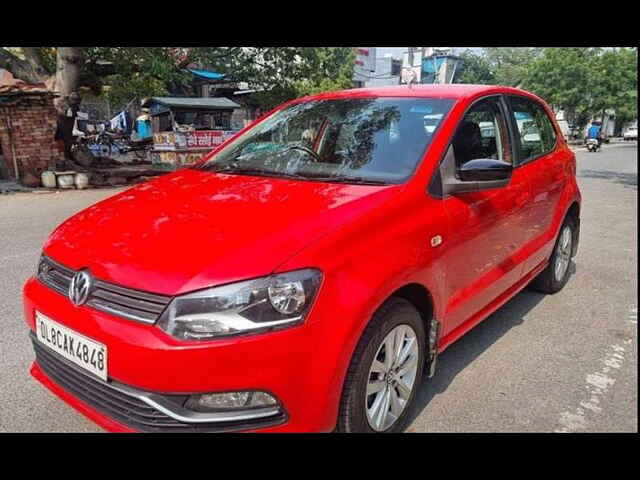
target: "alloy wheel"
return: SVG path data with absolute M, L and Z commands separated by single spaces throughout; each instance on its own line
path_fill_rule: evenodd
M 367 414 L 367 420 L 371 428 L 377 431 L 385 431 L 396 422 L 408 405 L 415 383 L 418 369 L 419 353 L 418 341 L 416 333 L 409 325 L 403 324 L 395 327 L 389 332 L 379 346 L 370 367 L 365 398 L 365 406 Z
M 555 269 L 554 272 L 556 281 L 560 282 L 564 277 L 569 266 L 571 256 L 572 244 L 572 235 L 571 228 L 567 225 L 563 227 L 557 248 Z

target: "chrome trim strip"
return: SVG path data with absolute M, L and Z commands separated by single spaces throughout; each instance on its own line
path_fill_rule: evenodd
M 239 410 L 227 412 L 215 412 L 210 413 L 196 412 L 183 408 L 164 399 L 160 395 L 138 391 L 138 390 L 112 381 L 108 383 L 110 387 L 123 393 L 138 399 L 168 416 L 178 421 L 185 423 L 209 423 L 239 421 L 246 420 L 263 418 L 280 414 L 282 410 L 277 406 L 252 409 Z
M 158 314 L 156 318 L 150 319 L 141 317 L 137 315 L 130 313 L 123 312 L 123 310 L 116 309 L 105 304 L 100 302 L 94 298 L 92 298 L 85 304 L 87 305 L 101 311 L 112 314 L 112 315 L 127 319 L 134 320 L 141 323 L 152 325 L 157 321 Z
M 277 415 L 281 413 L 279 407 L 268 407 L 245 410 L 238 410 L 227 412 L 218 412 L 212 413 L 194 412 L 184 409 L 189 415 L 182 415 L 172 410 L 166 404 L 164 400 L 165 405 L 158 403 L 159 399 L 155 400 L 151 397 L 140 396 L 139 399 L 156 409 L 169 416 L 179 421 L 187 423 L 209 423 L 220 422 L 239 421 L 263 418 Z
M 167 303 L 171 298 L 170 296 L 155 294 L 128 287 L 124 287 L 119 285 L 101 280 L 96 277 L 96 284 L 97 288 L 136 299 L 158 303 Z

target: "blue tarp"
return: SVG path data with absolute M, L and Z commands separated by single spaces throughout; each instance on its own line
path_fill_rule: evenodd
M 224 77 L 226 75 L 206 70 L 187 69 L 187 70 L 195 75 L 208 79 L 220 79 Z
M 513 113 L 515 114 L 514 115 L 516 119 L 517 120 L 528 120 L 532 118 L 530 114 L 526 112 L 524 112 L 517 111 Z
M 435 83 L 437 73 L 446 59 L 446 57 L 435 58 L 433 57 L 428 57 L 423 59 L 422 65 L 422 69 L 423 73 L 422 83 L 429 83 L 427 84 Z

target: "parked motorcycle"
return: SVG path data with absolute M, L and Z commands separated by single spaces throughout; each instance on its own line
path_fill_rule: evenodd
M 133 152 L 139 160 L 147 160 L 148 154 L 153 148 L 153 138 L 152 137 L 141 140 L 130 140 L 123 150 L 124 153 Z

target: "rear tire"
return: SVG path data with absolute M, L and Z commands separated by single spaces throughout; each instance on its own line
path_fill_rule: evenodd
M 542 293 L 551 294 L 558 292 L 564 287 L 569 279 L 573 246 L 577 226 L 574 217 L 567 217 L 560 229 L 548 266 L 531 282 L 530 287 Z
M 410 302 L 402 298 L 392 297 L 380 307 L 365 330 L 357 346 L 346 376 L 340 406 L 337 431 L 342 432 L 377 433 L 402 432 L 405 427 L 421 382 L 425 358 L 426 335 L 424 322 L 420 314 Z M 392 355 L 388 357 L 387 350 L 391 351 Z

